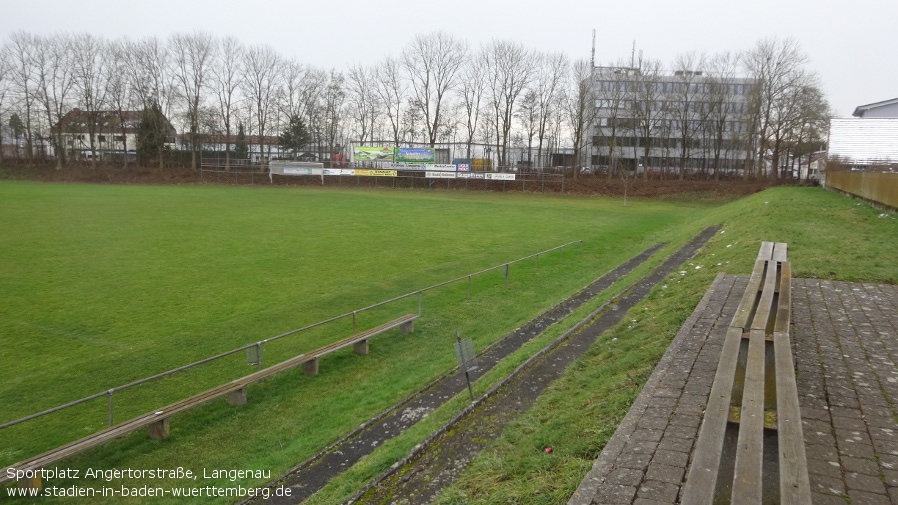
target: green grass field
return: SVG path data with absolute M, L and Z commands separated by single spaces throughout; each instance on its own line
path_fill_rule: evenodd
M 220 400 L 173 419 L 171 439 L 154 443 L 142 431 L 61 463 L 64 468 L 267 468 L 276 476 L 454 366 L 452 347 L 455 328 L 481 349 L 633 255 L 659 241 L 670 243 L 653 264 L 707 225 L 725 225 L 684 276 L 677 274 L 638 308 L 637 323 L 616 331 L 630 343 L 611 349 L 601 343 L 450 490 L 442 498 L 451 503 L 505 496 L 554 503 L 574 488 L 632 400 L 664 349 L 718 271 L 747 274 L 761 240 L 789 241 L 794 275 L 895 282 L 898 272 L 889 258 L 898 243 L 895 220 L 843 197 L 812 188 L 778 188 L 726 205 L 611 200 L 454 192 L 309 190 L 290 188 L 157 187 L 61 185 L 2 182 L 0 190 L 0 423 L 261 339 L 574 240 L 584 240 L 582 256 L 567 250 L 562 263 L 556 254 L 512 267 L 508 282 L 497 271 L 474 279 L 470 301 L 464 282 L 428 292 L 414 334 L 386 334 L 373 340 L 369 357 L 357 357 L 348 349 L 322 361 L 320 377 L 304 377 L 297 369 L 249 389 L 249 404 L 233 408 Z M 106 426 L 105 399 L 0 432 L 0 465 L 9 464 Z M 251 371 L 240 353 L 231 359 L 116 395 L 115 415 L 118 422 Z M 463 399 L 455 399 L 412 430 L 382 447 L 323 491 L 316 503 L 339 503 L 464 405 Z M 265 346 L 266 365 L 348 335 L 346 320 Z M 359 318 L 361 328 L 418 308 L 413 297 Z M 533 344 L 517 352 L 475 386 L 482 391 L 539 347 Z M 536 445 L 558 439 L 552 458 L 533 460 L 520 436 Z M 201 479 L 197 484 L 258 485 L 261 479 Z M 565 321 L 542 338 L 546 342 L 572 323 Z
M 387 334 L 374 340 L 370 357 L 362 359 L 345 350 L 322 362 L 322 376 L 310 379 L 295 371 L 250 389 L 250 405 L 236 409 L 219 401 L 174 419 L 171 440 L 150 444 L 141 432 L 62 464 L 106 467 L 198 464 L 211 468 L 270 468 L 277 474 L 309 456 L 365 420 L 455 366 L 451 345 L 457 328 L 481 349 L 626 259 L 669 235 L 670 230 L 698 230 L 695 216 L 709 207 L 680 204 L 593 199 L 570 199 L 454 192 L 330 191 L 288 189 L 59 185 L 0 182 L 0 349 L 0 422 L 4 422 L 371 304 L 575 240 L 584 240 L 582 255 L 572 246 L 561 262 L 558 253 L 512 266 L 507 284 L 499 271 L 474 278 L 470 302 L 465 282 L 426 293 L 423 316 L 412 335 Z M 0 466 L 11 463 L 105 427 L 107 413 L 105 398 L 0 432 Z M 115 421 L 121 421 L 252 371 L 241 355 L 115 395 Z M 351 323 L 345 320 L 265 346 L 266 365 L 348 335 Z M 362 329 L 418 307 L 416 297 L 358 317 Z

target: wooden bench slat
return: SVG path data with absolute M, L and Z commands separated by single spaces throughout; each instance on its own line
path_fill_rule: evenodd
M 742 328 L 748 328 L 750 322 L 749 319 L 754 309 L 757 298 L 757 294 L 761 289 L 761 285 L 764 279 L 765 260 L 757 260 L 754 267 L 747 286 L 732 322 L 730 326 Z
M 774 244 L 774 249 L 770 259 L 774 261 L 784 262 L 788 260 L 788 244 L 779 242 Z
M 710 505 L 713 499 L 729 413 L 734 379 L 742 335 L 741 328 L 730 327 L 725 338 L 718 367 L 716 372 L 696 446 L 691 467 L 685 484 L 682 503 L 688 505 Z
M 750 339 L 747 357 L 746 372 L 737 445 L 731 503 L 736 504 L 760 504 L 762 495 L 763 457 L 764 400 L 765 335 L 763 330 L 752 329 L 750 333 Z
M 753 330 L 759 330 L 766 331 L 767 325 L 770 317 L 777 288 L 777 278 L 778 270 L 776 261 L 768 261 L 766 267 L 761 294 L 756 307 L 755 314 L 749 327 Z
M 757 259 L 759 260 L 766 261 L 772 259 L 775 247 L 775 242 L 762 241 Z
M 789 333 L 774 332 L 774 345 L 777 374 L 776 379 L 777 400 L 780 490 L 781 503 L 785 505 L 811 505 L 811 496 L 801 417 L 797 394 L 797 387 L 794 371 Z
M 791 317 L 791 264 L 787 261 L 781 262 L 781 270 L 779 296 L 777 307 L 777 314 L 774 325 L 774 332 L 787 333 L 790 331 Z

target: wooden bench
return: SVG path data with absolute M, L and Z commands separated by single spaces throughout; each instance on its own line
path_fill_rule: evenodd
M 299 355 L 277 364 L 161 408 L 46 452 L 14 464 L 0 470 L 0 484 L 13 480 L 16 471 L 38 470 L 91 448 L 98 446 L 136 430 L 147 427 L 150 439 L 164 439 L 170 435 L 169 420 L 171 416 L 193 408 L 225 395 L 231 405 L 241 405 L 246 403 L 246 393 L 248 385 L 302 364 L 304 374 L 317 375 L 319 358 L 353 344 L 357 354 L 368 354 L 368 339 L 398 326 L 405 333 L 413 331 L 414 320 L 421 317 L 417 314 L 408 314 L 371 329 L 356 334 L 310 352 Z M 41 479 L 38 477 L 19 480 L 19 485 L 24 487 L 41 488 Z
M 379 334 L 398 327 L 402 333 L 411 333 L 414 329 L 414 321 L 421 316 L 417 314 L 408 314 L 371 329 L 353 335 L 306 354 L 306 359 L 303 365 L 303 372 L 308 375 L 318 375 L 318 359 L 326 355 L 353 344 L 355 354 L 367 355 L 369 351 L 369 339 Z
M 688 505 L 720 503 L 747 504 L 775 503 L 811 505 L 811 496 L 790 340 L 791 273 L 786 244 L 763 242 L 754 269 L 725 339 L 708 403 L 680 502 Z

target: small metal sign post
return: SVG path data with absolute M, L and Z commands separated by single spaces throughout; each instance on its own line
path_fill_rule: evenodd
M 456 355 L 459 362 L 460 369 L 464 371 L 471 401 L 473 401 L 473 393 L 470 381 L 469 372 L 476 370 L 478 365 L 474 350 L 473 341 L 470 339 L 461 340 L 460 335 L 458 330 L 456 330 L 456 338 L 457 342 L 454 345 Z

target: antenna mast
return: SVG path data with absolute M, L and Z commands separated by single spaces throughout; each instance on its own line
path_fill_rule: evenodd
M 595 37 L 596 33 L 594 28 L 592 31 L 592 40 L 591 61 L 591 67 L 595 69 Z

